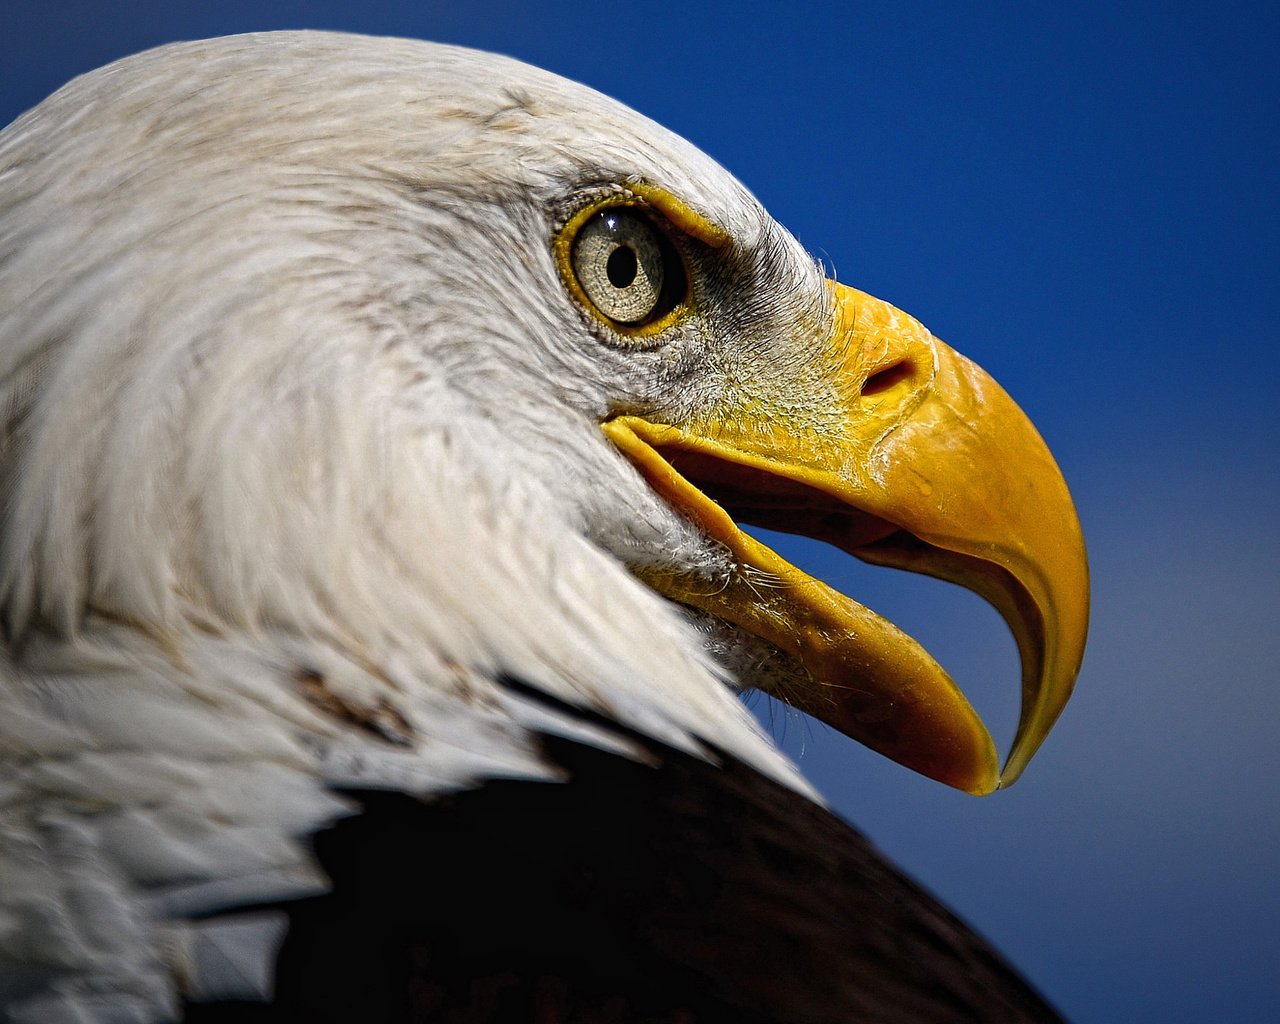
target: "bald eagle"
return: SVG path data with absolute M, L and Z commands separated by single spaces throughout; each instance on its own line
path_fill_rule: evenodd
M 730 175 L 688 143 L 594 91 L 501 57 L 417 42 L 284 32 L 169 46 L 77 78 L 0 135 L 0 991 L 9 1021 L 150 1022 L 170 1020 L 917 1021 L 1053 1019 L 1053 1013 L 990 949 L 837 820 L 743 709 L 738 692 L 762 689 L 914 769 L 970 793 L 988 793 L 1019 775 L 1068 699 L 1085 641 L 1087 589 L 1082 538 L 1065 484 L 1034 428 L 992 380 L 901 310 L 832 280 Z M 741 528 L 747 523 L 818 537 L 865 561 L 942 576 L 984 595 L 1009 621 L 1023 660 L 1021 721 L 1003 769 L 987 730 L 931 655 L 893 624 L 787 563 Z

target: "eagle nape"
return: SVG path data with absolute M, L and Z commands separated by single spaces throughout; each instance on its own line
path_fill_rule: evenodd
M 988 375 L 895 307 L 834 281 L 732 176 L 689 143 L 599 93 L 503 57 L 421 42 L 285 31 L 175 44 L 77 78 L 0 133 L 0 1016 L 25 1024 L 202 1021 L 884 1022 L 1049 1021 L 1054 1013 L 996 953 L 833 815 L 745 709 L 739 692 L 764 688 L 911 768 L 970 794 L 1015 781 L 1065 705 L 1078 671 L 1087 628 L 1088 574 L 1079 526 L 1063 478 L 1030 422 Z M 752 524 L 817 537 L 864 561 L 931 574 L 982 594 L 1010 623 L 1023 661 L 1021 722 L 1002 769 L 989 732 L 935 658 L 891 622 L 790 565 L 742 529 Z

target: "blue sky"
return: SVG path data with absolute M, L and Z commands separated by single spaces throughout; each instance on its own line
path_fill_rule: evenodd
M 1094 628 L 1076 698 L 1025 778 L 1009 792 L 974 801 L 913 777 L 825 729 L 766 706 L 760 712 L 837 808 L 1003 948 L 1065 1013 L 1079 1021 L 1272 1021 L 1280 996 L 1280 627 L 1280 493 L 1278 356 L 1280 9 L 1276 4 L 1050 3 L 643 4 L 430 2 L 164 4 L 6 0 L 0 6 L 0 121 L 7 121 L 79 71 L 167 41 L 262 28 L 314 27 L 422 37 L 505 52 L 602 89 L 687 136 L 735 172 L 775 215 L 849 282 L 905 308 L 994 374 L 1040 425 L 1076 494 L 1094 567 Z M 896 620 L 937 653 L 1007 741 L 1016 713 L 1015 649 L 995 614 L 954 587 L 859 566 L 802 540 L 781 540 L 783 553 Z

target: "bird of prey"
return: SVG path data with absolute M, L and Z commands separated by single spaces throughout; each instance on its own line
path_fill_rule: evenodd
M 1015 780 L 1064 706 L 1081 660 L 1088 611 L 1084 549 L 1070 498 L 1053 460 L 1023 414 L 986 374 L 898 309 L 831 279 L 728 173 L 685 141 L 596 92 L 502 57 L 420 42 L 284 32 L 166 46 L 77 78 L 0 135 L 0 1010 L 11 1022 L 308 1021 L 985 1021 L 1054 1019 L 1052 1011 L 988 947 L 836 819 L 745 711 L 738 692 L 761 689 L 940 782 L 980 795 Z M 1021 724 L 1002 768 L 987 730 L 934 658 L 892 623 L 787 563 L 742 528 L 750 524 L 810 535 L 866 561 L 940 576 L 984 595 L 1011 624 L 1023 661 Z

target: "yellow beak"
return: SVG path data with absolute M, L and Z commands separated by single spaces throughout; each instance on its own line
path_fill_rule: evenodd
M 969 793 L 986 793 L 1016 780 L 1064 707 L 1078 672 L 1087 632 L 1088 580 L 1083 538 L 1067 488 L 1047 448 L 1025 415 L 990 377 L 896 308 L 850 288 L 832 284 L 836 323 L 828 347 L 822 410 L 784 395 L 773 407 L 726 408 L 691 423 L 672 426 L 625 415 L 604 423 L 605 432 L 662 496 L 732 553 L 740 569 L 726 587 L 712 590 L 703 580 L 673 572 L 644 572 L 646 580 L 673 599 L 705 610 L 763 638 L 795 658 L 807 671 L 812 683 L 777 696 L 907 766 Z M 1022 662 L 1022 705 L 1018 729 L 1002 773 L 989 732 L 949 676 L 916 641 L 866 607 L 799 571 L 740 529 L 735 520 L 826 540 L 863 560 L 949 579 L 983 596 L 1002 614 L 1017 640 Z

